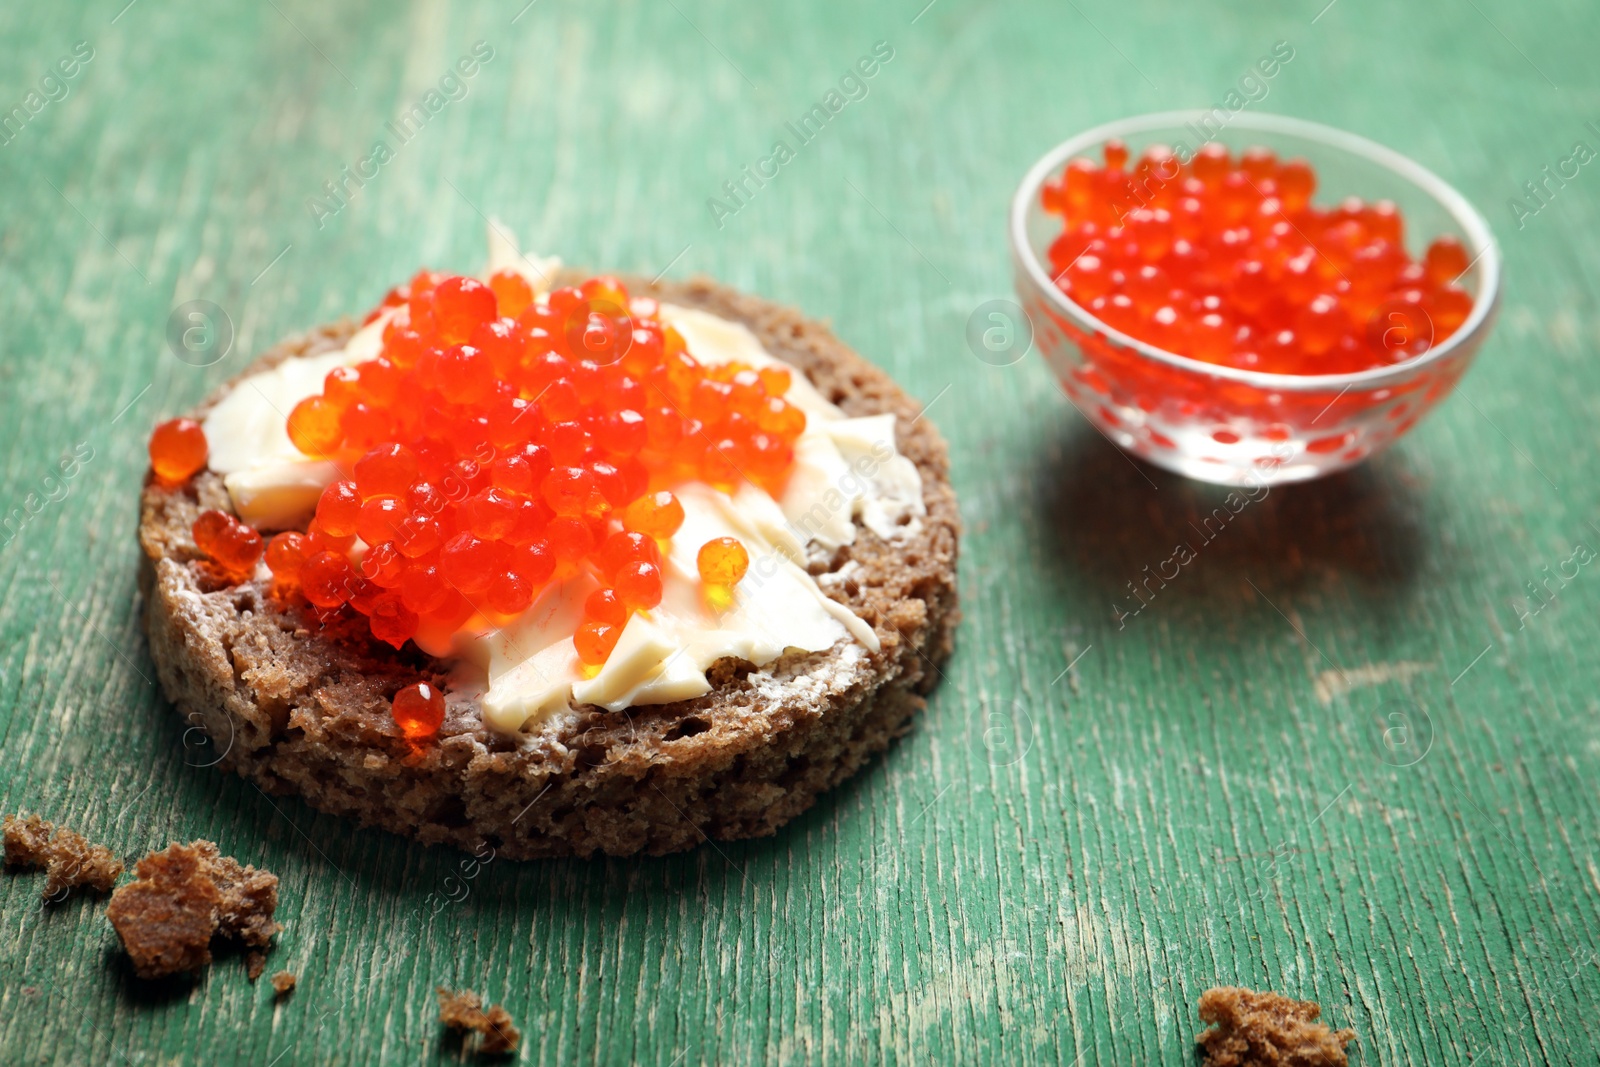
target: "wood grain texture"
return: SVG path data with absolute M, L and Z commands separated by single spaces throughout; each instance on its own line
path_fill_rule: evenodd
M 1527 594 L 1582 544 L 1600 550 L 1593 423 L 1600 412 L 1600 179 L 1592 163 L 1519 228 L 1506 202 L 1581 141 L 1600 148 L 1595 7 L 1573 0 L 1195 4 L 952 0 L 755 6 L 718 0 L 373 4 L 97 2 L 0 8 L 0 112 L 12 108 L 81 40 L 95 55 L 0 151 L 0 506 L 54 495 L 0 551 L 0 807 L 38 809 L 128 853 L 199 835 L 282 874 L 286 932 L 271 962 L 301 976 L 281 1004 L 227 960 L 194 986 L 148 989 L 133 980 L 96 901 L 39 907 L 40 875 L 0 879 L 0 1060 L 10 1063 L 453 1062 L 434 1020 L 433 986 L 469 986 L 508 1006 L 527 1034 L 526 1063 L 987 1062 L 1077 1064 L 1192 1063 L 1197 994 L 1221 981 L 1319 999 L 1329 1020 L 1359 1032 L 1356 1064 L 1595 1064 L 1600 1043 L 1599 575 L 1586 566 L 1539 613 L 1518 618 Z M 136 620 L 134 510 L 145 434 L 282 335 L 365 307 L 419 264 L 475 268 L 487 213 L 568 260 L 651 274 L 702 272 L 817 314 L 922 398 L 950 441 L 966 522 L 960 647 L 924 720 L 896 749 L 779 836 L 656 861 L 479 865 L 324 817 L 200 766 L 215 758 L 157 693 Z M 1010 291 L 1003 218 L 1015 181 L 1046 148 L 1089 124 L 1135 112 L 1216 102 L 1277 39 L 1297 50 L 1258 106 L 1347 127 L 1408 152 L 1455 183 L 1488 214 L 1505 247 L 1508 287 L 1502 323 L 1460 392 L 1392 452 L 1348 475 L 1272 493 L 1240 514 L 1150 606 L 1118 626 L 1112 608 L 1218 499 L 1212 491 L 1127 462 L 1072 413 L 1036 357 L 1002 369 L 974 359 L 963 338 L 973 308 Z M 706 205 L 881 39 L 895 55 L 839 115 L 719 228 Z M 307 205 L 481 39 L 495 56 L 337 212 L 318 221 Z M 196 298 L 224 307 L 236 331 L 231 353 L 206 368 L 175 359 L 164 337 L 172 309 Z M 75 446 L 93 454 L 65 485 L 45 480 Z

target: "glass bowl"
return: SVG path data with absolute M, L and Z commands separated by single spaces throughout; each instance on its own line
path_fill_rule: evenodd
M 1074 406 L 1116 445 L 1156 465 L 1202 481 L 1225 484 L 1274 484 L 1315 478 L 1357 464 L 1403 436 L 1456 385 L 1488 335 L 1499 307 L 1501 258 L 1486 221 L 1456 190 L 1422 166 L 1368 139 L 1315 123 L 1269 114 L 1239 112 L 1218 127 L 1221 112 L 1204 110 L 1148 114 L 1095 127 L 1055 147 L 1027 173 L 1012 202 L 1010 233 L 1017 291 L 1033 327 L 1035 342 Z M 1470 316 L 1450 337 L 1402 363 L 1354 373 L 1319 375 L 1278 374 L 1217 365 L 1158 348 L 1111 328 L 1054 285 L 1046 251 L 1064 222 L 1041 207 L 1041 190 L 1075 156 L 1099 159 L 1105 142 L 1124 140 L 1134 158 L 1150 144 L 1165 144 L 1185 160 L 1207 141 L 1218 141 L 1233 153 L 1258 144 L 1284 157 L 1304 157 L 1317 169 L 1319 206 L 1350 196 L 1393 200 L 1404 216 L 1408 249 L 1416 257 L 1433 238 L 1449 233 L 1462 242 L 1472 262 L 1458 281 L 1475 299 Z M 1431 323 L 1408 323 L 1409 328 L 1431 331 Z

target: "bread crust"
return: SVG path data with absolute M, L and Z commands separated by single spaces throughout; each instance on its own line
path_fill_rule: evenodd
M 827 327 L 781 306 L 699 278 L 684 282 L 629 281 L 630 291 L 744 322 L 770 352 L 804 372 L 821 393 L 852 416 L 894 412 L 898 447 L 920 470 L 927 513 L 918 531 L 889 543 L 859 526 L 855 543 L 810 564 L 824 590 L 872 625 L 882 646 L 876 654 L 851 641 L 819 653 L 791 653 L 764 668 L 724 659 L 708 672 L 715 688 L 702 698 L 617 712 L 585 706 L 517 739 L 484 728 L 470 699 L 452 696 L 437 743 L 414 751 L 388 715 L 392 693 L 417 680 L 442 681 L 445 667 L 408 644 L 400 653 L 370 638 L 358 617 L 322 627 L 309 609 L 278 602 L 264 580 L 224 585 L 200 558 L 188 530 L 203 508 L 232 509 L 221 478 L 208 470 L 176 488 L 145 482 L 140 527 L 146 630 L 161 684 L 186 723 L 203 727 L 221 754 L 217 761 L 274 794 L 295 793 L 317 808 L 427 842 L 510 858 L 671 853 L 711 840 L 770 835 L 908 729 L 950 652 L 958 618 L 956 568 L 960 524 L 944 442 L 917 406 L 886 374 L 850 351 Z M 243 373 L 341 346 L 356 326 L 347 320 L 282 342 Z M 224 385 L 195 414 L 201 415 L 228 390 Z

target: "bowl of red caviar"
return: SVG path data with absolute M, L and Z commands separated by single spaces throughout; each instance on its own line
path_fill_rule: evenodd
M 1432 172 L 1393 150 L 1348 132 L 1279 115 L 1240 113 L 1218 127 L 1218 112 L 1154 113 L 1097 126 L 1055 147 L 1028 172 L 1013 199 L 1010 230 L 1017 289 L 1042 353 L 1071 402 L 1112 442 L 1149 462 L 1199 480 L 1224 484 L 1272 484 L 1310 479 L 1358 464 L 1403 436 L 1453 389 L 1488 336 L 1499 306 L 1501 259 L 1487 223 L 1463 196 Z

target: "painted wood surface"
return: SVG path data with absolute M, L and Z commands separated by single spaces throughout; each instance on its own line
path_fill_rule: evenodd
M 98 901 L 39 906 L 40 875 L 0 879 L 0 1060 L 10 1063 L 322 1063 L 454 1061 L 434 1022 L 433 986 L 471 986 L 506 1004 L 527 1030 L 526 1063 L 980 1062 L 1078 1064 L 1191 1064 L 1199 991 L 1234 982 L 1310 996 L 1359 1034 L 1356 1064 L 1595 1064 L 1600 1044 L 1599 575 L 1574 555 L 1597 548 L 1598 163 L 1531 200 L 1523 188 L 1584 144 L 1600 149 L 1599 12 L 1576 0 L 1189 4 L 954 0 L 756 5 L 721 0 L 219 4 L 101 0 L 0 8 L 0 108 L 28 115 L 0 149 L 0 505 L 38 510 L 0 550 L 0 807 L 39 809 L 129 853 L 200 835 L 282 874 L 286 931 L 271 963 L 298 973 L 301 988 L 280 1005 L 232 959 L 190 987 L 148 990 L 130 976 Z M 779 836 L 656 860 L 481 865 L 337 821 L 204 767 L 216 757 L 159 696 L 137 621 L 135 503 L 145 435 L 283 334 L 366 307 L 420 264 L 475 269 L 487 215 L 570 261 L 651 274 L 704 272 L 822 316 L 921 399 L 951 442 L 966 521 L 961 646 L 915 733 Z M 1215 103 L 1238 86 L 1265 109 L 1326 121 L 1402 149 L 1458 185 L 1494 222 L 1509 264 L 1504 318 L 1460 392 L 1395 450 L 1347 476 L 1272 493 L 1239 514 L 1149 606 L 1118 624 L 1126 584 L 1165 557 L 1219 495 L 1125 460 L 1072 413 L 1036 356 L 999 368 L 974 358 L 964 333 L 978 305 L 1011 294 L 1003 218 L 1014 182 L 1045 149 L 1089 124 L 1145 110 Z M 893 54 L 806 143 L 787 131 L 876 46 Z M 232 340 L 178 359 L 167 332 L 189 300 L 225 311 Z M 738 202 L 722 190 L 785 140 L 793 153 Z M 1240 83 L 1278 40 L 1295 54 L 1270 82 Z M 324 192 L 349 169 L 366 177 L 341 206 Z M 470 78 L 450 73 L 476 47 L 488 55 Z M 387 126 L 423 102 L 420 129 Z

